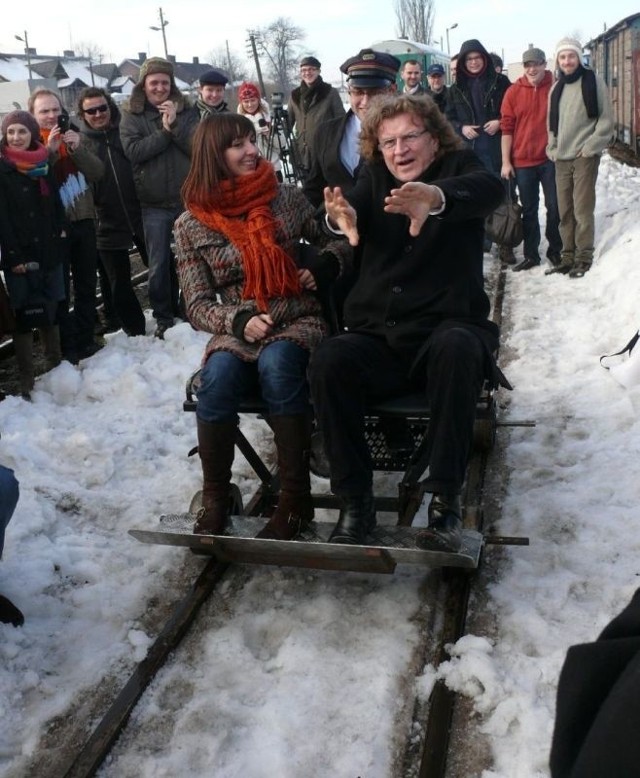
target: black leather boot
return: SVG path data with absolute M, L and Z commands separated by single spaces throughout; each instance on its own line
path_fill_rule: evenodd
M 376 515 L 373 495 L 370 491 L 365 494 L 340 498 L 345 506 L 341 509 L 338 522 L 329 539 L 331 543 L 359 545 L 364 545 L 368 534 L 376 527 Z
M 417 534 L 415 542 L 418 547 L 425 550 L 452 552 L 458 552 L 462 544 L 462 526 L 460 500 L 459 495 L 441 494 L 433 494 L 428 510 L 429 526 Z
M 230 503 L 231 468 L 234 456 L 234 449 L 237 430 L 237 421 L 210 423 L 197 419 L 198 448 L 203 474 L 202 507 L 198 513 L 193 530 L 193 534 L 206 534 L 213 535 L 222 534 L 228 522 Z

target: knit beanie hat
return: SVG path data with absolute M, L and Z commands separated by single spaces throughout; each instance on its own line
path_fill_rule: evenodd
M 244 100 L 254 98 L 260 99 L 260 94 L 259 90 L 255 84 L 248 82 L 243 82 L 240 86 L 238 92 L 238 97 L 240 101 Z
M 19 124 L 25 126 L 31 134 L 32 138 L 32 144 L 39 141 L 40 135 L 40 128 L 34 116 L 29 112 L 22 110 L 14 110 L 3 118 L 0 128 L 3 139 L 6 139 L 6 135 L 8 127 L 14 124 Z
M 172 63 L 160 57 L 153 57 L 146 59 L 140 68 L 138 84 L 143 84 L 147 76 L 156 73 L 163 73 L 169 75 L 173 84 L 174 70 Z
M 556 46 L 556 50 L 555 55 L 556 61 L 561 51 L 567 51 L 567 50 L 575 52 L 578 56 L 580 62 L 582 62 L 583 52 L 583 48 L 578 40 L 570 38 L 563 38 Z

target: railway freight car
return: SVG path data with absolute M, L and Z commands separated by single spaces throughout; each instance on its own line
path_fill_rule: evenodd
M 608 86 L 613 108 L 615 139 L 629 146 L 637 156 L 640 152 L 640 12 L 627 17 L 585 45 L 590 52 L 590 63 L 593 69 L 602 76 Z

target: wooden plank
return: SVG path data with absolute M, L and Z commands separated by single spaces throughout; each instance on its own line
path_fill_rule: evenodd
M 414 542 L 419 528 L 392 526 L 379 526 L 371 533 L 369 544 L 360 546 L 328 543 L 328 538 L 335 524 L 327 522 L 314 522 L 293 541 L 255 538 L 267 519 L 238 516 L 231 517 L 230 526 L 224 536 L 193 535 L 192 528 L 195 517 L 190 514 L 174 514 L 161 517 L 160 526 L 155 529 L 132 529 L 128 532 L 138 540 L 145 543 L 188 547 L 196 552 L 214 556 L 224 562 L 282 565 L 332 570 L 344 570 L 392 573 L 397 564 L 410 564 L 431 567 L 454 567 L 474 569 L 478 566 L 483 539 L 481 534 L 473 530 L 465 530 L 461 552 L 451 553 L 418 549 Z

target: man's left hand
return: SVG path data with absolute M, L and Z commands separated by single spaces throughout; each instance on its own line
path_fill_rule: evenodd
M 410 219 L 409 233 L 413 237 L 418 236 L 430 212 L 441 208 L 443 204 L 441 192 L 436 187 L 419 182 L 408 182 L 398 189 L 392 189 L 389 196 L 385 198 L 384 212 L 404 214 Z
M 75 151 L 78 147 L 80 143 L 80 135 L 76 131 L 69 129 L 64 133 L 63 138 L 66 145 L 71 151 Z

